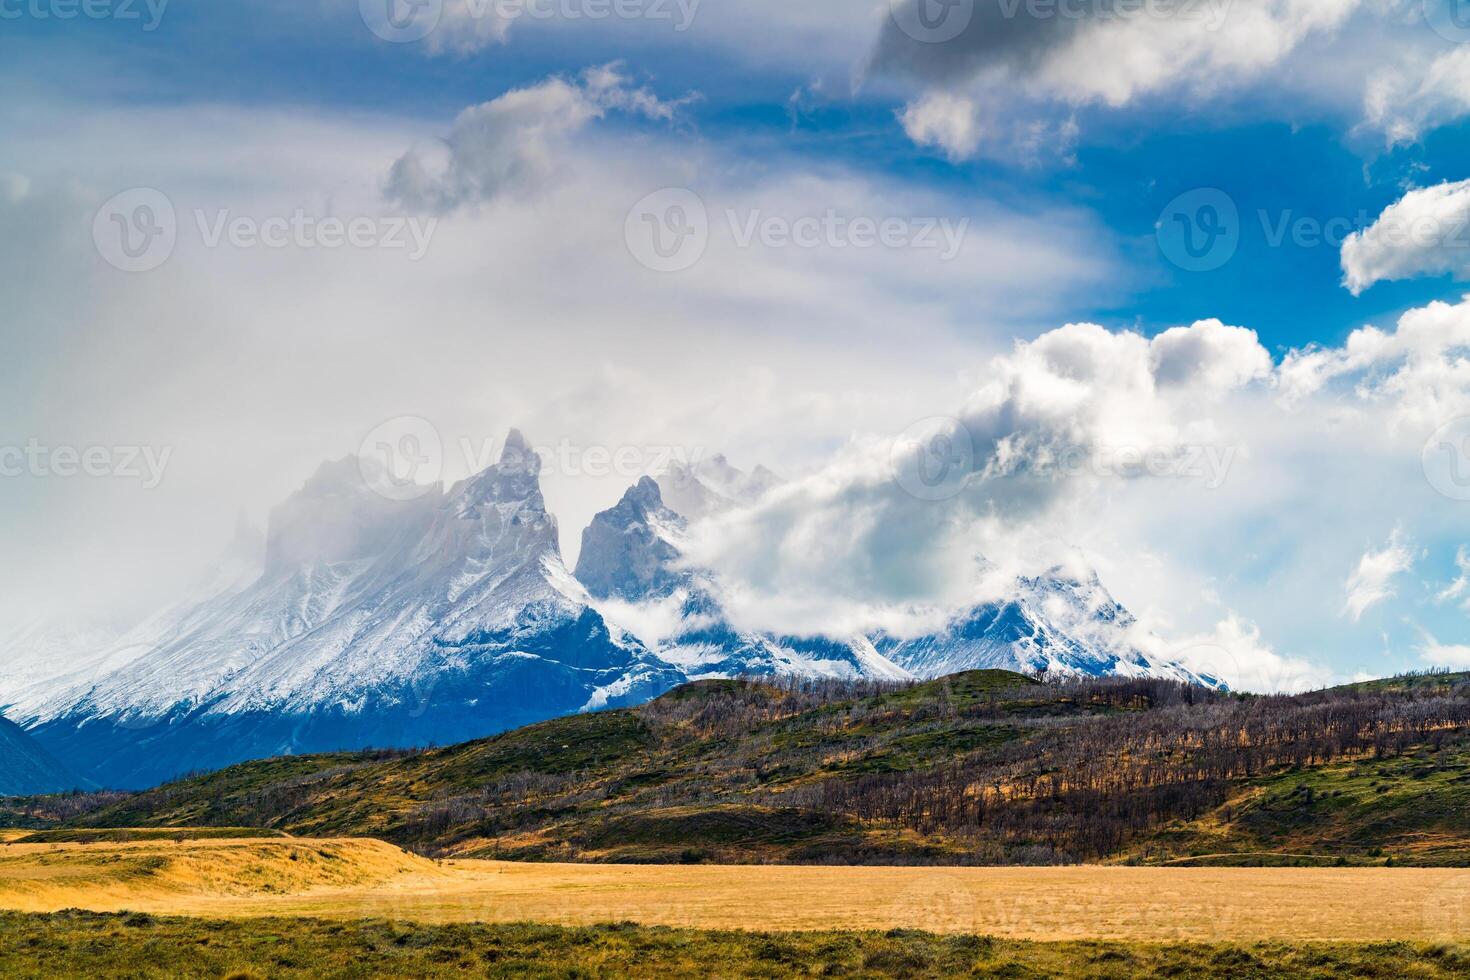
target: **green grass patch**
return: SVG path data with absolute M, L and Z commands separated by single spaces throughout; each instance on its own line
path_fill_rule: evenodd
M 1406 944 L 1139 944 L 1104 942 L 1037 943 L 966 935 L 940 936 L 915 931 L 775 933 L 682 930 L 621 924 L 579 928 L 527 925 L 424 926 L 390 921 L 334 922 L 300 919 L 205 921 L 124 913 L 108 915 L 72 911 L 48 915 L 0 914 L 0 974 L 8 978 L 91 977 L 332 978 L 553 977 L 985 977 L 1124 978 L 1144 976 L 1188 978 L 1420 978 L 1424 980 L 1465 976 L 1470 969 L 1470 947 Z

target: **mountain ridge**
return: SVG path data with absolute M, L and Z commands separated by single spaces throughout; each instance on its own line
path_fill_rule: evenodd
M 248 763 L 139 794 L 23 803 L 32 821 L 55 809 L 66 827 L 257 827 L 307 836 L 373 836 L 431 855 L 540 861 L 896 864 L 1263 863 L 1470 865 L 1470 675 L 1437 675 L 1432 681 L 1328 689 L 1295 696 L 1234 695 L 1154 678 L 1086 678 L 1043 682 L 992 669 L 918 683 L 783 679 L 694 681 L 637 707 L 563 717 L 461 745 L 420 752 L 298 756 Z

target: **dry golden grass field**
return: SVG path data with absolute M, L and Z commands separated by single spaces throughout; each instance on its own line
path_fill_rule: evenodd
M 515 922 L 580 925 L 620 921 L 693 928 L 780 931 L 910 929 L 1043 940 L 1094 939 L 1165 942 L 1344 941 L 1410 940 L 1453 943 L 1470 937 L 1470 871 L 1446 869 L 1332 868 L 943 868 L 647 866 L 521 864 L 468 860 L 431 862 L 373 840 L 256 839 L 232 840 L 154 840 L 124 843 L 0 844 L 0 908 L 36 912 L 73 908 L 226 918 L 302 916 L 331 919 L 379 918 L 426 923 Z

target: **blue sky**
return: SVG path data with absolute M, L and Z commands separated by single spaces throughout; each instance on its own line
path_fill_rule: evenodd
M 1463 209 L 1470 103 L 1455 86 L 1466 50 L 1426 25 L 1420 4 L 1383 8 L 1351 0 L 1235 0 L 1212 29 L 1168 18 L 1111 24 L 1098 14 L 1067 23 L 980 3 L 968 32 L 934 45 L 902 35 L 912 2 L 698 3 L 687 32 L 656 22 L 515 22 L 501 32 L 449 0 L 437 30 L 418 43 L 388 44 L 369 31 L 357 3 L 242 5 L 174 0 L 151 33 L 135 21 L 37 18 L 49 1 L 0 23 L 0 173 L 13 175 L 6 221 L 22 233 L 9 276 L 12 440 L 149 441 L 178 449 L 168 482 L 149 496 L 109 483 L 75 487 L 21 480 L 2 485 L 12 534 L 46 571 L 28 575 L 29 603 L 45 605 L 82 577 L 108 609 L 142 608 L 187 582 L 243 508 L 258 520 L 323 458 L 347 451 L 380 419 L 422 413 L 450 434 L 483 438 L 511 423 L 580 442 L 696 445 L 777 466 L 799 482 L 859 472 L 865 444 L 933 414 L 962 418 L 982 443 L 1029 448 L 1080 438 L 1091 452 L 1140 437 L 1181 452 L 1200 440 L 1241 451 L 1227 496 L 1137 479 L 1077 481 L 1027 511 L 1049 537 L 1081 550 L 1172 651 L 1209 648 L 1269 682 L 1297 683 L 1470 659 L 1470 635 L 1455 587 L 1465 505 L 1425 485 L 1424 439 L 1466 410 L 1458 335 L 1470 314 L 1419 312 L 1458 303 L 1470 266 L 1454 241 L 1413 249 L 1291 240 L 1317 223 L 1358 232 L 1399 212 L 1453 223 Z M 179 212 L 411 214 L 437 223 L 431 256 L 407 270 L 378 255 L 331 259 L 184 244 L 160 271 L 121 276 L 72 238 L 115 193 L 138 186 L 159 189 Z M 723 212 L 791 219 L 824 213 L 966 223 L 963 255 L 938 267 L 927 256 L 716 242 L 689 275 L 661 276 L 629 264 L 621 219 L 638 198 L 668 187 L 693 188 L 719 228 Z M 803 520 L 846 535 L 832 561 L 872 572 L 851 585 L 849 620 L 868 625 L 917 599 L 885 591 L 886 560 L 837 503 L 858 495 L 826 495 L 801 516 L 753 515 L 749 532 L 770 538 L 771 555 L 709 545 L 733 580 L 779 566 Z M 1231 257 L 1202 271 L 1179 267 L 1159 245 L 1171 201 L 1205 188 L 1221 192 L 1234 208 Z M 940 524 L 992 558 L 1051 562 L 985 522 L 1018 520 L 1001 492 L 979 488 Z M 584 520 L 620 494 L 621 478 L 548 478 L 569 551 Z M 1135 344 L 1176 328 L 1193 357 L 1187 395 L 1159 373 L 1166 345 Z M 772 575 L 824 609 L 823 569 L 803 566 Z M 114 555 L 146 550 L 159 596 Z M 1088 397 L 1037 407 L 1062 380 L 1087 387 Z M 1077 332 L 1032 342 L 1082 322 L 1106 327 L 1108 342 Z M 51 546 L 63 528 L 83 541 L 60 558 Z M 1394 332 L 1401 318 L 1437 324 L 1414 336 Z M 952 565 L 934 565 L 934 581 L 966 577 Z
M 1268 228 L 1286 219 L 1349 220 L 1356 229 L 1401 196 L 1405 187 L 1459 179 L 1470 127 L 1455 121 L 1406 146 L 1384 147 L 1354 129 L 1360 121 L 1336 105 L 1296 105 L 1249 87 L 1238 97 L 1182 106 L 1161 98 L 1118 112 L 1082 107 L 1087 133 L 1062 161 L 949 160 L 913 143 L 896 119 L 908 93 L 880 80 L 856 84 L 868 52 L 856 49 L 847 63 L 753 65 L 739 46 L 701 44 L 697 19 L 687 39 L 593 30 L 529 30 L 475 53 L 426 57 L 423 44 L 386 44 L 365 30 L 352 4 L 326 4 L 314 11 L 283 4 L 252 8 L 213 3 L 166 5 L 157 29 L 148 33 L 132 22 L 18 18 L 0 41 L 16 85 L 48 99 L 143 105 L 223 104 L 450 119 L 462 108 L 554 74 L 574 74 L 591 65 L 620 59 L 666 97 L 697 91 L 701 99 L 681 113 L 680 133 L 752 156 L 781 155 L 890 174 L 940 189 L 1024 204 L 1041 198 L 1086 207 L 1103 222 L 1129 260 L 1122 294 L 1071 304 L 1064 316 L 1152 332 L 1207 314 L 1254 327 L 1271 350 L 1341 341 L 1351 330 L 1446 294 L 1449 279 L 1386 283 L 1360 298 L 1332 288 L 1342 278 L 1337 251 L 1331 244 L 1272 246 Z M 1225 267 L 1205 273 L 1177 269 L 1159 253 L 1153 236 L 1161 209 L 1179 193 L 1204 187 L 1221 188 L 1237 202 L 1242 216 L 1240 249 Z M 791 94 L 816 79 L 827 86 L 793 115 Z M 1418 24 L 1426 49 L 1444 48 L 1445 42 Z

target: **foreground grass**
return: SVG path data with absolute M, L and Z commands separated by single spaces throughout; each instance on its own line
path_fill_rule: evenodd
M 0 913 L 0 977 L 254 977 L 675 976 L 945 976 L 1122 978 L 1140 976 L 1193 978 L 1464 977 L 1470 970 L 1470 946 L 1385 943 L 1366 945 L 1329 944 L 1169 945 L 1094 942 L 1037 943 L 968 936 L 938 936 L 914 931 L 775 933 L 713 932 L 617 925 L 578 928 L 526 925 L 462 925 L 433 927 L 383 921 L 336 923 L 305 919 L 218 921 L 70 911 L 47 915 Z

